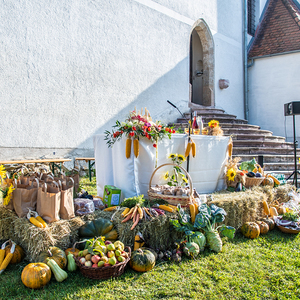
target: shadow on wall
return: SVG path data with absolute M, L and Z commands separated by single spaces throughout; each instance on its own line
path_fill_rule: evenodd
M 188 105 L 189 99 L 189 90 L 188 69 L 189 67 L 188 56 L 181 61 L 171 70 L 156 81 L 148 88 L 137 96 L 132 102 L 120 110 L 116 106 L 116 112 L 114 116 L 106 121 L 106 123 L 95 130 L 94 133 L 89 136 L 73 150 L 69 151 L 65 156 L 69 157 L 85 156 L 94 157 L 93 141 L 93 135 L 102 134 L 107 130 L 111 131 L 113 125 L 115 125 L 116 120 L 122 121 L 126 119 L 130 111 L 134 110 L 135 106 L 139 110 L 145 107 L 150 111 L 151 116 L 154 121 L 159 120 L 165 123 L 172 123 L 177 121 L 177 118 L 181 116 L 178 111 L 167 103 L 167 99 L 175 104 L 183 113 L 189 111 Z

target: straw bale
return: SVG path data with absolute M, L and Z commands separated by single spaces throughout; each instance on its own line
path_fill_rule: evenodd
M 296 189 L 294 185 L 286 184 L 284 185 L 278 186 L 278 187 L 274 189 L 274 201 L 278 201 L 279 203 L 283 203 L 288 202 L 291 198 L 289 195 L 290 192 L 295 191 L 296 191 Z
M 18 218 L 18 216 L 12 211 L 6 208 L 1 204 L 0 207 L 0 240 L 7 240 L 13 237 L 14 232 L 14 228 L 12 224 L 14 220 Z

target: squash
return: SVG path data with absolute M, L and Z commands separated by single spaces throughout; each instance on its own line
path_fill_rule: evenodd
M 43 251 L 39 254 L 38 258 L 38 262 L 42 262 L 47 264 L 47 259 L 50 258 L 51 258 L 56 261 L 56 262 L 61 269 L 63 269 L 66 267 L 67 263 L 67 258 L 64 251 L 61 249 L 57 247 L 48 247 L 50 248 L 45 251 Z
M 263 207 L 264 211 L 267 216 L 271 214 L 270 213 L 269 206 L 266 200 L 263 200 L 262 204 L 263 202 Z
M 18 245 L 16 245 L 15 248 L 15 250 L 13 254 L 12 258 L 10 262 L 11 264 L 15 264 L 19 263 L 24 259 L 25 255 L 24 251 L 22 247 Z M 5 247 L 5 256 L 10 252 L 11 246 L 12 245 L 9 245 Z
M 75 262 L 73 254 L 70 251 L 67 256 L 68 264 L 67 269 L 69 269 L 67 270 L 71 272 L 76 271 L 77 267 L 76 263 Z
M 279 207 L 278 205 L 277 211 L 279 215 L 282 215 L 286 213 L 286 208 L 281 205 Z
M 257 221 L 256 223 L 259 225 L 260 229 L 260 234 L 261 234 L 263 235 L 268 233 L 269 229 L 269 228 L 268 224 L 263 221 Z
M 54 275 L 56 280 L 59 282 L 61 282 L 67 278 L 68 276 L 67 272 L 66 272 L 62 269 L 59 266 L 54 259 L 50 258 L 47 258 L 47 264 L 50 268 Z
M 38 289 L 44 286 L 50 281 L 51 277 L 51 270 L 49 266 L 47 264 L 43 263 L 29 263 L 23 270 L 21 275 L 21 279 L 24 285 L 29 288 L 34 289 Z
M 260 229 L 259 225 L 254 222 L 247 222 L 242 225 L 241 230 L 242 233 L 245 237 L 253 239 L 258 237 L 260 234 Z
M 270 215 L 271 217 L 278 216 L 278 213 L 276 208 L 274 207 L 270 207 Z
M 80 250 L 76 248 L 70 247 L 72 248 L 67 248 L 65 251 L 66 257 L 69 253 L 69 252 L 75 256 L 76 257 L 77 257 Z
M 114 241 L 117 239 L 118 235 L 117 231 L 113 228 L 113 224 L 110 220 L 102 218 L 101 218 L 96 219 L 91 221 L 87 221 L 83 226 L 79 228 L 79 236 L 85 238 L 89 239 L 90 238 L 104 236 L 106 241 L 107 240 Z
M 264 222 L 267 224 L 268 224 L 269 228 L 269 231 L 274 229 L 275 225 L 275 223 L 273 219 L 269 218 L 264 218 L 260 220 Z
M 131 258 L 129 262 L 130 267 L 134 270 L 140 272 L 145 272 L 150 270 L 155 266 L 155 262 L 156 262 L 154 254 L 153 255 L 152 251 L 146 250 L 138 249 L 132 252 Z

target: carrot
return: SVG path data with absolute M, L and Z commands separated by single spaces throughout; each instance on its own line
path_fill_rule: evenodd
M 144 209 L 147 215 L 148 214 L 152 220 L 153 217 L 149 211 L 149 209 L 145 207 Z
M 143 217 L 143 212 L 142 208 L 138 207 L 138 210 L 140 221 Z
M 133 213 L 134 207 L 133 207 L 123 216 L 125 217 L 129 216 L 128 215 Z
M 134 208 L 133 213 L 131 217 L 132 218 L 134 218 L 137 213 L 138 208 L 137 204 Z
M 137 214 L 136 219 L 134 223 L 131 228 L 132 231 L 138 223 L 139 221 L 139 214 Z
M 120 222 L 122 223 L 126 222 L 131 218 L 132 214 L 130 214 Z

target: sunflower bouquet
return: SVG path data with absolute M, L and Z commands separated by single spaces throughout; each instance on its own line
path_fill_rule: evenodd
M 170 174 L 168 170 L 164 175 L 164 180 L 166 180 L 168 185 L 171 186 L 185 186 L 188 184 L 188 180 L 180 167 L 179 167 L 186 159 L 184 155 L 175 153 L 171 153 L 168 157 L 168 159 L 171 159 L 174 165 L 172 170 Z
M 207 135 L 219 136 L 223 136 L 223 131 L 220 126 L 219 123 L 219 121 L 212 119 L 214 120 L 211 120 L 208 124 L 208 126 L 204 128 L 204 132 L 205 130 L 207 133 Z
M 0 200 L 2 197 L 3 201 L 3 205 L 8 205 L 12 197 L 12 193 L 14 189 L 13 184 L 9 184 L 9 181 L 6 175 L 6 171 L 3 165 L 0 165 L 0 187 Z
M 239 157 L 237 157 L 233 159 L 229 159 L 229 160 L 226 166 L 226 173 L 225 177 L 226 183 L 228 188 L 232 188 L 236 189 L 239 183 L 243 186 L 245 185 L 245 179 L 246 181 L 245 174 L 245 173 L 238 168 L 238 162 L 242 159 Z

